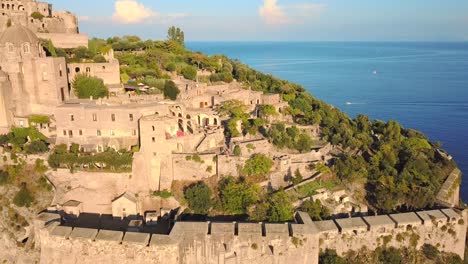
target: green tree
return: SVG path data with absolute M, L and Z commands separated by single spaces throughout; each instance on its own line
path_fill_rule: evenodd
M 190 208 L 197 214 L 207 214 L 209 209 L 211 208 L 212 202 L 211 198 L 212 196 L 212 192 L 210 188 L 203 182 L 198 183 L 194 184 L 187 188 L 184 192 L 184 196 L 187 201 Z
M 83 74 L 78 74 L 75 78 L 72 84 L 74 90 L 78 98 L 85 99 L 92 97 L 95 99 L 99 98 L 103 98 L 108 96 L 109 92 L 102 79 L 95 77 L 90 77 Z
M 295 174 L 294 172 L 294 176 L 290 177 L 292 178 L 291 180 L 294 186 L 295 185 L 296 185 L 302 182 L 303 181 L 303 177 L 299 170 L 300 169 L 296 169 Z
M 196 68 L 192 66 L 187 66 L 183 68 L 181 73 L 186 79 L 195 81 L 197 77 L 197 68 Z
M 179 28 L 174 26 L 172 26 L 168 29 L 168 33 L 167 38 L 169 40 L 175 41 L 180 44 L 183 45 L 184 45 L 185 40 L 185 36 L 183 31 Z
M 301 205 L 300 210 L 309 214 L 313 221 L 321 221 L 325 219 L 330 216 L 330 213 L 328 209 L 322 206 L 320 200 L 312 201 L 308 200 L 310 201 L 306 201 Z
M 226 100 L 228 101 L 223 101 L 220 105 L 216 107 L 216 110 L 221 116 L 225 117 L 227 116 L 232 118 L 236 117 L 241 118 L 247 118 L 248 114 L 246 113 L 247 109 L 247 108 L 242 101 L 238 100 Z
M 259 200 L 259 196 L 260 190 L 258 186 L 247 182 L 242 180 L 237 181 L 232 177 L 228 177 L 223 179 L 219 183 L 219 196 L 224 210 L 232 214 L 243 214 L 247 212 L 247 208 L 255 203 Z
M 20 189 L 16 194 L 13 199 L 13 202 L 16 206 L 21 207 L 29 207 L 32 203 L 34 200 L 32 195 L 26 187 L 26 184 L 23 183 Z
M 278 113 L 275 108 L 274 106 L 270 105 L 261 105 L 259 108 L 259 113 L 260 117 L 267 119 L 274 117 L 278 115 Z
M 292 202 L 290 198 L 284 190 L 280 190 L 272 195 L 269 200 L 268 220 L 271 222 L 284 222 L 291 221 L 293 217 L 294 213 L 294 207 L 292 206 Z
M 166 81 L 163 92 L 165 98 L 171 99 L 172 100 L 176 100 L 178 95 L 180 92 L 180 91 L 176 84 L 172 81 Z
M 243 173 L 248 176 L 264 176 L 269 173 L 273 166 L 273 161 L 265 155 L 263 154 L 256 154 L 251 157 L 251 158 L 247 160 L 243 168 Z

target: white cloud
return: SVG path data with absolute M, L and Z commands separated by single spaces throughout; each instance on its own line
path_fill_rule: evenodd
M 263 5 L 259 8 L 259 13 L 261 17 L 266 24 L 272 25 L 276 25 L 296 23 L 300 23 L 304 21 L 304 19 L 314 17 L 319 14 L 325 7 L 325 5 L 319 4 L 304 3 L 285 5 L 279 5 L 277 0 L 263 0 Z
M 149 8 L 145 7 L 142 3 L 140 3 L 135 0 L 117 0 L 115 3 L 115 11 L 113 17 L 114 21 L 125 24 L 132 24 L 144 22 L 154 17 L 158 16 L 158 13 Z
M 268 24 L 283 24 L 288 23 L 288 19 L 284 12 L 283 8 L 278 5 L 277 0 L 264 0 L 263 4 L 260 8 L 259 13 L 263 20 Z

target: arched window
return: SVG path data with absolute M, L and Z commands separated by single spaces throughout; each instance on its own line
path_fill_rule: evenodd
M 8 50 L 9 53 L 13 53 L 14 52 L 14 48 L 13 44 L 9 43 L 7 44 Z
M 25 54 L 29 54 L 30 52 L 30 45 L 29 43 L 25 43 L 24 45 L 23 43 L 23 50 Z
M 76 67 L 75 70 L 76 73 L 79 73 L 80 72 L 80 68 L 78 67 Z
M 86 73 L 90 73 L 91 72 L 91 68 L 90 67 L 86 67 Z

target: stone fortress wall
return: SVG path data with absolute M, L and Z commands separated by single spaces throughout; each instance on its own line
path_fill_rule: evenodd
M 88 36 L 85 34 L 79 34 L 78 20 L 75 15 L 67 11 L 57 11 L 52 9 L 52 4 L 31 0 L 0 0 L 0 33 L 6 30 L 10 25 L 21 25 L 26 27 L 38 34 L 39 37 L 43 39 L 50 39 L 56 47 L 65 48 L 74 48 L 88 45 Z M 45 16 L 41 19 L 35 19 L 30 16 L 33 12 L 37 12 Z
M 460 212 L 453 209 L 427 211 L 379 216 L 358 217 L 317 222 L 313 222 L 306 213 L 298 212 L 294 223 L 275 224 L 269 223 L 226 223 L 204 222 L 176 222 L 169 235 L 163 235 L 67 227 L 59 225 L 60 215 L 51 213 L 41 213 L 35 223 L 36 244 L 41 250 L 41 263 L 202 263 L 318 263 L 319 250 L 336 249 L 339 255 L 351 250 L 356 251 L 366 247 L 371 250 L 384 245 L 397 247 L 410 246 L 419 248 L 425 243 L 433 245 L 443 251 L 459 254 L 463 259 L 467 224 L 467 211 Z

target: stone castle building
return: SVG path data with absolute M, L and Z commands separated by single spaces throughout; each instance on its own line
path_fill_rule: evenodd
M 68 86 L 68 81 L 66 73 L 66 63 L 64 58 L 60 58 L 46 57 L 45 53 L 41 46 L 39 38 L 30 30 L 24 26 L 16 25 L 10 27 L 3 32 L 0 37 L 0 69 L 5 79 L 0 86 L 3 104 L 0 107 L 6 116 L 0 122 L 3 129 L 8 128 L 15 124 L 18 125 L 15 121 L 33 114 L 51 115 L 55 110 L 55 108 L 69 98 L 70 92 Z
M 53 42 L 56 47 L 65 48 L 71 48 L 81 46 L 87 46 L 88 36 L 83 34 L 79 34 L 78 21 L 77 17 L 69 12 L 65 11 L 59 11 L 53 10 L 52 5 L 48 3 L 31 0 L 0 0 L 0 33 L 4 31 L 12 25 L 21 25 L 28 28 L 32 31 L 38 34 L 40 38 L 49 39 Z
M 278 94 L 268 94 L 247 89 L 235 81 L 231 84 L 209 85 L 182 79 L 174 80 L 181 92 L 176 101 L 165 100 L 162 95 L 138 95 L 123 92 L 118 61 L 114 59 L 112 51 L 106 55 L 107 63 L 77 63 L 67 64 L 64 58 L 47 57 L 39 39 L 50 39 L 56 47 L 69 48 L 87 45 L 87 36 L 79 34 L 77 18 L 68 12 L 53 10 L 50 4 L 29 0 L 16 1 L 0 0 L 0 132 L 5 133 L 15 126 L 28 127 L 28 118 L 34 115 L 47 115 L 53 120 L 47 135 L 54 144 L 78 144 L 86 152 L 101 152 L 109 148 L 134 151 L 131 175 L 115 173 L 106 177 L 98 173 L 77 176 L 78 180 L 68 182 L 78 184 L 76 190 L 67 185 L 71 194 L 58 194 L 55 201 L 61 205 L 62 212 L 41 213 L 36 220 L 36 246 L 41 249 L 41 263 L 148 263 L 317 263 L 319 250 L 334 249 L 340 254 L 365 247 L 372 250 L 383 245 L 384 241 L 395 247 L 408 246 L 419 248 L 425 243 L 436 245 L 442 250 L 463 256 L 467 222 L 466 212 L 447 209 L 395 215 L 371 216 L 315 222 L 301 212 L 294 223 L 245 223 L 177 222 L 166 232 L 144 232 L 139 229 L 144 224 L 133 222 L 132 229 L 112 228 L 85 228 L 68 223 L 63 219 L 76 219 L 89 214 L 127 221 L 130 216 L 146 217 L 147 213 L 166 210 L 156 206 L 148 196 L 154 191 L 170 190 L 174 182 L 193 182 L 216 176 L 238 176 L 239 168 L 249 157 L 253 145 L 257 153 L 267 153 L 275 162 L 275 172 L 271 173 L 269 183 L 273 187 L 283 187 L 285 172 L 301 169 L 303 174 L 312 173 L 304 169 L 310 164 L 330 160 L 331 144 L 320 146 L 306 154 L 276 153 L 266 138 L 233 138 L 231 142 L 226 142 L 223 125 L 226 120 L 216 112 L 215 107 L 228 100 L 237 100 L 243 103 L 252 117 L 257 117 L 260 105 L 272 105 L 280 114 L 287 105 Z M 101 78 L 111 91 L 111 97 L 100 99 L 76 99 L 70 85 L 78 73 Z M 320 135 L 320 127 L 302 128 L 312 135 Z M 238 156 L 228 155 L 237 146 L 245 153 Z M 91 182 L 94 189 L 83 186 L 85 181 Z M 100 178 L 106 178 L 108 185 L 100 184 Z M 276 184 L 272 178 L 280 179 Z

